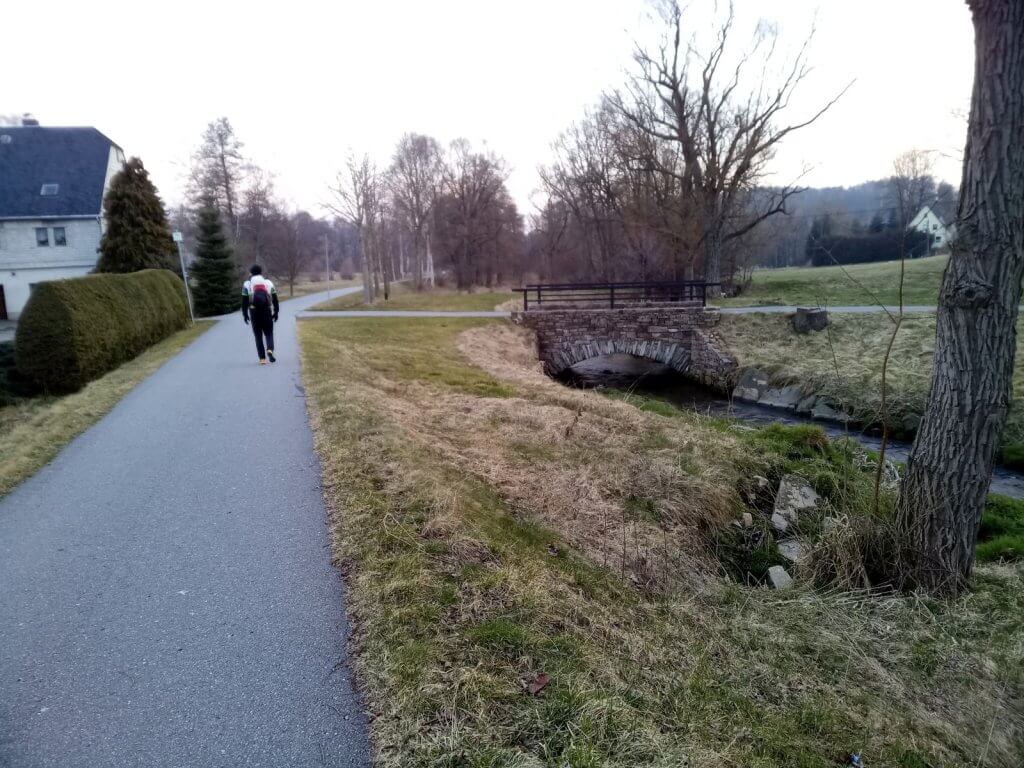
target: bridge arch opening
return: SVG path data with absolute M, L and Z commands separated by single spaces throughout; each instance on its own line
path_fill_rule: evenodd
M 672 379 L 679 379 L 681 374 L 666 364 L 652 359 L 624 353 L 614 352 L 585 359 L 566 368 L 552 377 L 557 381 L 570 386 L 585 388 L 598 388 L 631 389 L 637 386 L 661 386 Z

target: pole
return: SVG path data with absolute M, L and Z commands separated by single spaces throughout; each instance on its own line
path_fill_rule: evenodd
M 195 319 L 193 305 L 184 258 L 182 242 L 183 242 L 183 236 L 181 232 L 175 231 L 172 236 L 176 244 L 177 249 L 189 307 L 191 321 L 194 323 Z
M 324 245 L 325 259 L 327 282 L 327 298 L 330 299 L 331 283 L 331 273 L 329 255 L 329 243 L 327 234 L 324 232 Z

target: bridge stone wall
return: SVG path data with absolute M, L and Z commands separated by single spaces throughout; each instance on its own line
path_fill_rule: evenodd
M 537 352 L 546 372 L 553 376 L 582 361 L 607 354 L 620 353 L 655 360 L 712 386 L 727 387 L 737 365 L 714 330 L 720 319 L 717 309 L 685 306 L 635 307 L 615 309 L 551 309 L 513 312 L 512 319 L 515 324 L 533 329 L 537 336 Z

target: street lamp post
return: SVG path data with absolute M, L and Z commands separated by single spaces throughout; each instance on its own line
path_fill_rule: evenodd
M 326 271 L 327 283 L 327 298 L 330 299 L 331 283 L 331 271 L 329 255 L 329 243 L 327 234 L 325 232 L 324 237 L 324 247 Z
M 189 307 L 191 321 L 194 323 L 195 320 L 192 299 L 184 257 L 183 248 L 183 234 L 179 231 L 174 231 L 171 236 L 176 244 L 178 252 L 182 274 L 185 285 L 187 299 Z

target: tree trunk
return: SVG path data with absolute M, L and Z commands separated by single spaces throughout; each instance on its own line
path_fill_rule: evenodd
M 704 280 L 708 283 L 721 283 L 721 260 L 722 244 L 720 235 L 712 230 L 706 234 L 703 253 L 704 269 Z M 721 296 L 721 285 L 707 288 L 707 296 Z
M 1010 399 L 1016 340 L 1016 325 L 1024 266 L 1024 6 L 1020 0 L 967 0 L 973 15 L 976 43 L 975 76 L 957 219 L 958 230 L 940 292 L 931 393 L 908 463 L 898 507 L 898 521 L 905 546 L 904 574 L 910 587 L 921 586 L 938 592 L 954 592 L 964 586 L 971 573 L 979 524 Z
M 414 266 L 414 286 L 417 291 L 422 290 L 424 285 L 424 275 L 425 271 L 424 266 L 425 256 L 423 253 L 424 229 L 422 224 L 414 230 L 413 255 Z
M 435 277 L 434 260 L 431 245 L 431 233 L 428 225 L 425 230 L 426 268 L 425 278 L 429 287 L 433 288 L 435 284 Z
M 364 299 L 364 304 L 368 305 L 372 304 L 374 299 L 370 260 L 369 259 L 366 238 L 361 228 L 357 232 L 357 243 L 362 262 L 362 272 Z

